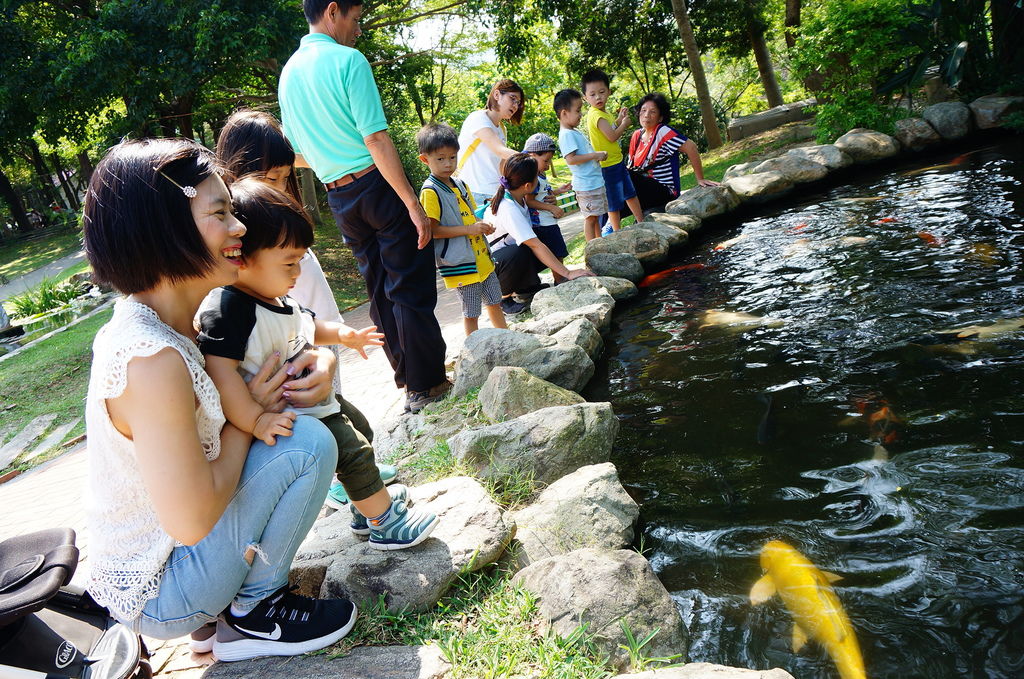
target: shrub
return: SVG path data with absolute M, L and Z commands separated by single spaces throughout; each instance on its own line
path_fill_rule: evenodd
M 818 82 L 817 126 L 819 141 L 829 142 L 854 127 L 868 127 L 890 134 L 894 128 L 893 122 L 902 115 L 886 98 L 877 93 L 877 86 L 916 50 L 899 39 L 900 32 L 911 20 L 905 0 L 826 0 L 803 23 L 793 61 L 797 74 L 803 79 Z
M 35 287 L 7 300 L 13 318 L 24 318 L 61 308 L 83 293 L 81 284 L 68 281 L 61 281 L 56 278 L 46 278 Z

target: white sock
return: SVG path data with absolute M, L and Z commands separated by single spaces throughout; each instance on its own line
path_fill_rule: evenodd
M 247 610 L 240 610 L 233 602 L 230 607 L 230 611 L 233 616 L 238 617 L 244 617 L 251 611 Z

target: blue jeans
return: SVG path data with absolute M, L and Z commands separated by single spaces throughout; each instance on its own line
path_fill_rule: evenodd
M 337 448 L 333 435 L 318 419 L 300 415 L 295 421 L 292 437 L 278 437 L 274 447 L 257 440 L 251 445 L 235 494 L 211 532 L 196 545 L 175 547 L 168 559 L 158 596 L 147 603 L 135 627 L 140 633 L 159 639 L 170 639 L 182 636 L 215 619 L 218 614 L 233 603 L 240 609 L 249 610 L 287 583 L 292 560 L 322 507 L 336 465 Z M 256 552 L 251 565 L 244 558 L 250 547 Z

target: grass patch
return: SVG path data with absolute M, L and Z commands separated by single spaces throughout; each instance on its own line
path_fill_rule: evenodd
M 23 275 L 77 251 L 82 247 L 81 232 L 77 229 L 61 231 L 44 239 L 0 244 L 0 276 L 10 279 Z
M 422 478 L 423 482 L 430 482 L 456 476 L 471 475 L 470 471 L 452 454 L 447 443 L 442 441 L 424 452 L 402 462 L 402 468 L 417 472 L 417 477 Z
M 584 265 L 584 258 L 586 242 L 584 233 L 580 233 L 570 239 L 567 243 L 568 254 L 563 263 L 569 268 L 579 267 Z
M 323 269 L 339 307 L 343 311 L 351 309 L 368 301 L 364 280 L 358 270 L 356 262 L 349 247 L 342 240 L 330 210 L 325 208 L 321 210 L 322 225 L 316 227 L 313 249 Z
M 788 146 L 808 141 L 808 139 L 797 139 L 797 128 L 808 126 L 804 123 L 792 123 L 734 142 L 730 142 L 717 149 L 700 154 L 705 178 L 715 181 L 720 181 L 728 167 L 753 160 L 764 159 L 775 152 Z M 691 166 L 688 164 L 681 169 L 681 190 L 685 191 L 696 186 L 696 179 Z
M 381 599 L 372 606 L 363 606 L 354 629 L 343 641 L 323 652 L 331 657 L 343 656 L 356 646 L 437 644 L 446 660 L 452 664 L 452 678 L 549 677 L 553 679 L 604 679 L 611 676 L 582 628 L 565 638 L 551 632 L 541 633 L 541 619 L 535 597 L 511 581 L 511 573 L 493 566 L 477 572 L 462 574 L 448 594 L 440 600 L 435 610 L 424 613 L 389 613 Z
M 64 307 L 84 292 L 82 284 L 74 284 L 56 277 L 49 277 L 43 279 L 38 285 L 5 301 L 5 305 L 11 312 L 12 318 L 25 318 L 40 314 Z
M 83 406 L 88 384 L 92 340 L 99 328 L 109 320 L 113 309 L 107 309 L 0 363 L 0 406 L 5 426 L 17 431 L 37 416 L 49 413 L 57 413 L 56 425 L 83 415 Z M 47 455 L 40 455 L 22 468 L 26 469 L 48 459 Z M 84 422 L 78 424 L 67 436 L 72 437 L 84 432 Z

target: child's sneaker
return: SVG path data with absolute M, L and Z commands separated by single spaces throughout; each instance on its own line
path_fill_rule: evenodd
M 605 224 L 601 230 L 601 236 L 603 237 L 613 234 L 614 230 L 611 224 Z
M 427 538 L 439 522 L 438 517 L 432 513 L 408 508 L 405 502 L 398 501 L 393 503 L 388 518 L 383 522 L 378 524 L 370 520 L 370 530 L 369 545 L 374 548 L 382 550 L 399 550 L 415 546 Z
M 353 533 L 360 536 L 368 536 L 371 532 L 367 518 L 361 514 L 354 504 L 350 505 L 352 517 L 350 527 Z M 397 501 L 402 501 L 408 505 L 412 504 L 408 497 L 408 490 L 406 486 L 402 484 L 396 484 L 389 487 L 388 491 L 393 503 Z
M 317 600 L 294 594 L 285 586 L 259 604 L 245 616 L 237 617 L 232 614 L 230 608 L 223 613 L 217 624 L 213 652 L 219 661 L 235 661 L 264 656 L 292 656 L 319 650 L 334 643 L 346 635 L 354 624 L 357 612 L 354 604 L 344 599 Z
M 338 510 L 345 508 L 350 502 L 348 495 L 343 486 L 340 482 L 335 482 L 330 486 L 325 503 L 328 507 Z M 380 463 L 376 464 L 382 482 L 386 485 L 393 483 L 396 479 L 398 474 L 397 466 Z
M 216 627 L 216 621 L 206 624 L 191 633 L 190 637 L 189 648 L 192 652 L 199 653 L 207 653 L 212 651 L 215 639 Z

